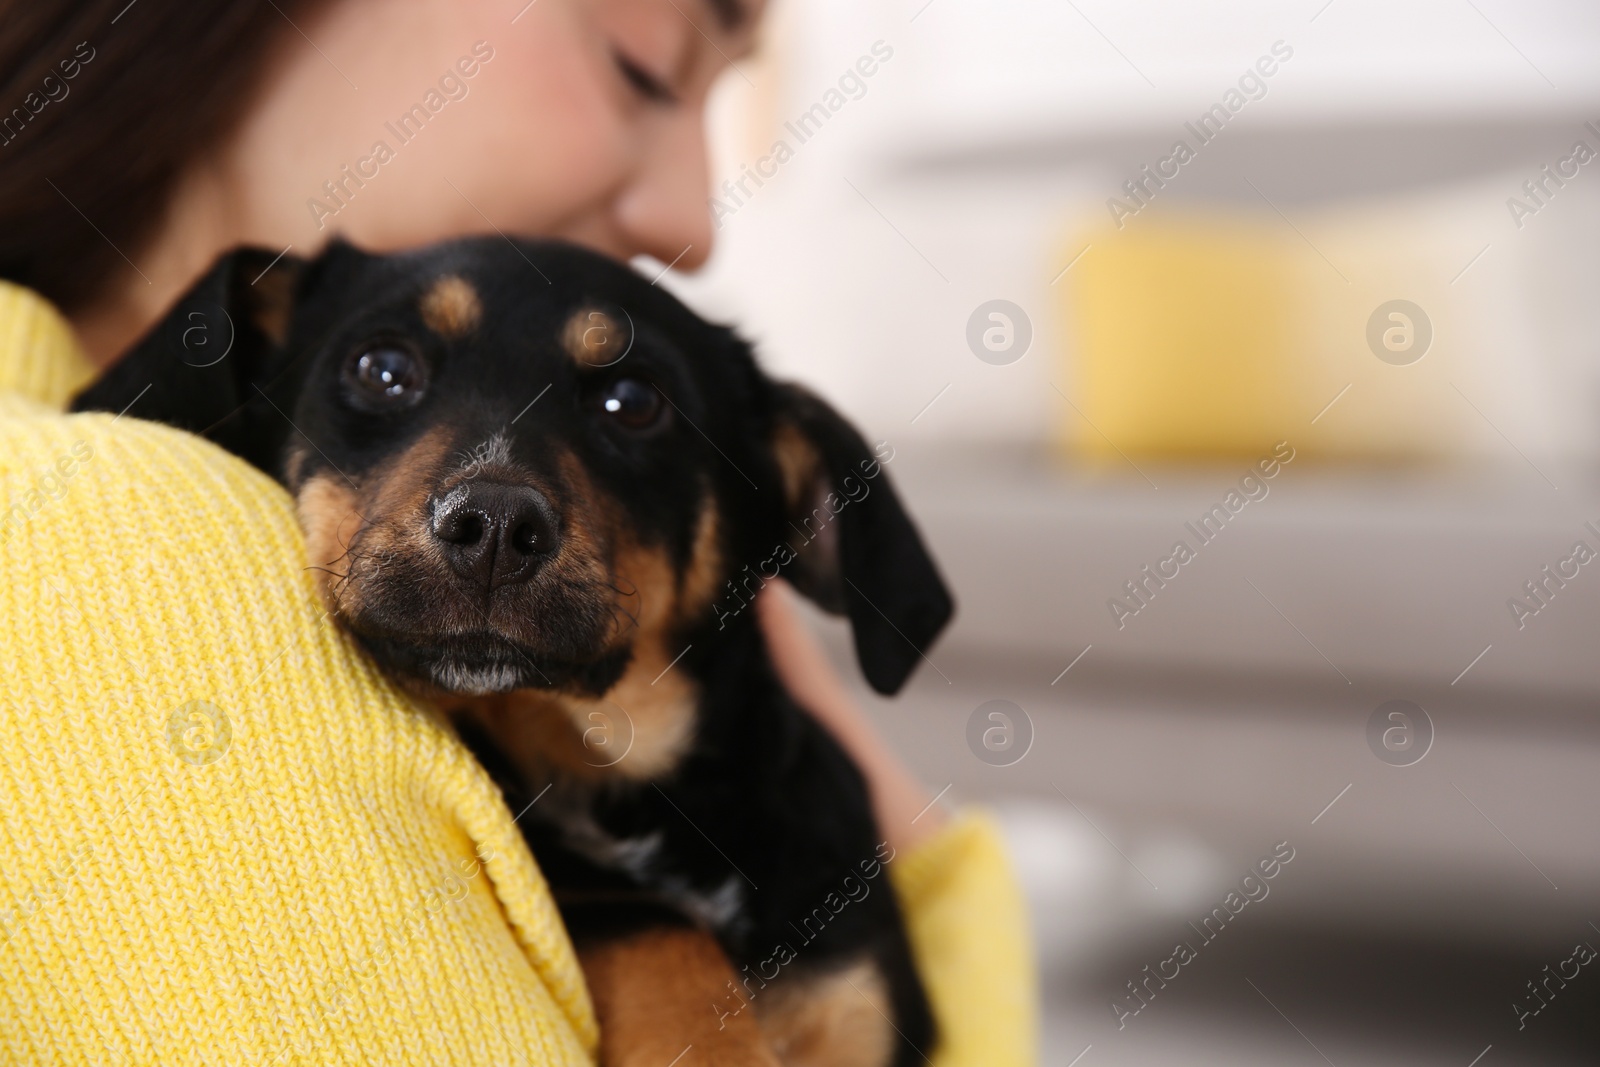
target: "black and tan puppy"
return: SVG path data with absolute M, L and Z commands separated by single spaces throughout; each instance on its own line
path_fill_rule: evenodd
M 225 257 L 125 359 L 75 401 L 75 409 L 121 411 L 199 432 L 282 480 L 296 497 L 311 556 L 335 615 L 384 668 L 445 706 L 509 797 L 565 912 L 601 1012 L 605 1062 L 665 1064 L 694 1042 L 693 1063 L 912 1064 L 932 1050 L 934 1027 L 883 866 L 891 860 L 858 769 L 776 681 L 749 599 L 779 572 L 824 607 L 849 616 L 861 667 L 879 692 L 897 691 L 952 612 L 944 585 L 881 468 L 893 451 L 872 448 L 822 401 L 763 375 L 746 345 L 620 264 L 564 244 L 468 238 L 410 254 L 376 257 L 338 243 L 310 262 L 247 249 Z

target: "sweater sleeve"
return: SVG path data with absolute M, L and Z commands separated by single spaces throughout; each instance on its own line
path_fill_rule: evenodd
M 891 875 L 905 912 L 917 965 L 931 998 L 941 1040 L 932 1067 L 1030 1067 L 1036 1061 L 1036 986 L 1024 901 L 995 822 L 980 812 L 965 812 L 934 838 L 890 865 Z
M 0 1062 L 25 1064 L 590 1064 L 598 1037 L 582 976 L 549 892 L 492 783 L 446 726 L 377 673 L 326 615 L 308 573 L 290 498 L 277 484 L 204 440 L 153 424 L 105 415 L 66 416 L 15 394 L 0 396 L 0 902 Z M 70 391 L 71 374 L 52 373 L 35 382 L 35 395 Z M 31 381 L 0 361 L 0 381 L 17 388 Z

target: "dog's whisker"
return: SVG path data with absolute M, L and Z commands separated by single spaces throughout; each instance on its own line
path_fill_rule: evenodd
M 629 620 L 632 629 L 639 629 L 641 625 L 637 617 L 619 605 L 615 605 L 612 609 L 613 623 L 616 615 L 620 614 Z
M 620 596 L 625 598 L 632 599 L 641 595 L 637 587 L 635 587 L 631 590 L 625 590 L 610 582 L 604 582 L 603 585 Z

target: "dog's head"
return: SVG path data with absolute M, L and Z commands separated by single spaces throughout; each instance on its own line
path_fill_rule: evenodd
M 897 691 L 951 614 L 951 599 L 881 467 L 893 451 L 872 448 L 826 404 L 797 388 L 769 380 L 733 333 L 702 320 L 624 265 L 565 244 L 466 239 L 407 254 L 377 257 L 338 243 L 312 261 L 245 249 L 223 258 L 122 362 L 75 401 L 75 409 L 119 410 L 200 432 L 280 478 L 296 497 L 312 560 L 336 616 L 387 669 L 422 684 L 469 695 L 535 687 L 598 697 L 630 670 L 664 666 L 694 632 L 728 625 L 761 583 L 781 573 L 824 607 L 849 615 L 865 677 L 881 692 Z

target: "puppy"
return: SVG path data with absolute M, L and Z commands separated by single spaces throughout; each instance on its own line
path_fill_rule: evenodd
M 733 332 L 707 323 L 624 265 L 566 244 L 481 238 L 383 257 L 338 242 L 309 262 L 249 248 L 226 255 L 122 361 L 75 400 L 74 410 L 124 411 L 200 433 L 281 480 L 295 497 L 311 560 L 333 614 L 385 670 L 444 707 L 505 793 L 555 893 L 582 959 L 602 1024 L 604 1063 L 664 1065 L 692 1043 L 695 1063 L 911 1065 L 932 1052 L 935 1029 L 884 867 L 894 858 L 873 818 L 864 779 L 831 737 L 778 683 L 749 602 L 763 583 L 781 574 L 824 608 L 848 616 L 861 669 L 878 692 L 898 691 L 952 613 L 950 595 L 882 469 L 893 448 L 872 448 L 827 405 L 801 389 L 769 380 Z

